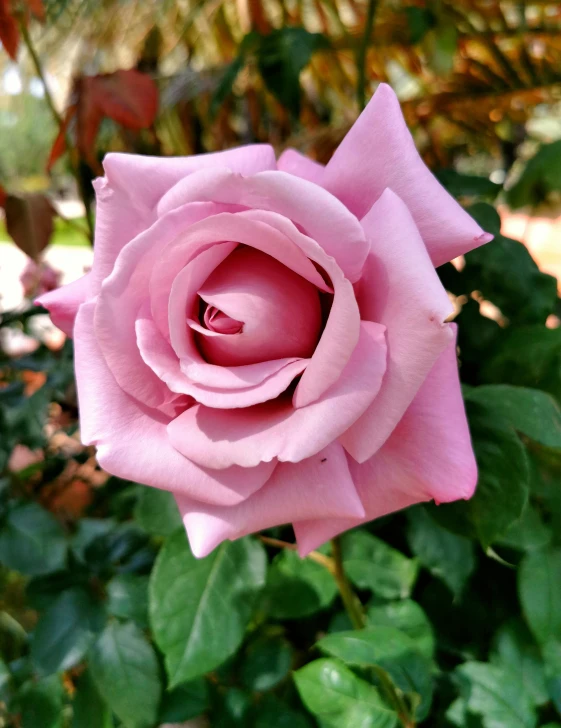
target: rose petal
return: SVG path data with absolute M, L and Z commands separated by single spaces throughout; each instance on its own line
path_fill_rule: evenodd
M 308 360 L 276 360 L 243 367 L 215 367 L 219 370 L 224 370 L 235 382 L 237 387 L 232 389 L 210 388 L 193 382 L 181 371 L 177 356 L 148 315 L 145 319 L 141 316 L 136 320 L 137 343 L 143 359 L 172 391 L 189 395 L 205 406 L 223 409 L 247 407 L 276 398 L 289 387 L 294 378 L 303 371 L 308 364 Z M 243 374 L 235 370 L 251 370 L 251 376 L 246 376 L 246 387 L 240 387 L 240 383 L 243 379 Z M 252 377 L 256 381 L 251 385 Z
M 470 438 L 459 381 L 454 338 L 434 366 L 406 413 L 384 446 L 369 460 L 360 465 L 349 458 L 349 467 L 366 511 L 366 517 L 360 520 L 334 519 L 323 521 L 313 519 L 294 524 L 300 551 L 302 556 L 336 535 L 355 526 L 419 502 L 434 499 L 438 502 L 448 502 L 460 499 L 469 499 L 473 494 L 477 479 L 477 469 Z
M 264 463 L 252 469 L 234 467 L 227 470 L 213 471 L 200 467 L 181 455 L 170 443 L 166 432 L 167 418 L 157 411 L 148 409 L 127 395 L 117 384 L 104 360 L 94 334 L 94 303 L 85 303 L 80 309 L 76 320 L 75 357 L 82 440 L 85 444 L 96 444 L 99 464 L 113 475 L 154 486 L 206 502 L 227 506 L 241 502 L 267 482 L 277 463 Z
M 385 84 L 380 84 L 373 98 L 337 149 L 325 169 L 322 185 L 346 204 L 349 209 L 360 218 L 365 215 L 387 187 L 391 188 L 404 200 L 418 227 L 436 267 L 492 239 L 446 191 L 428 169 L 420 157 L 402 115 L 398 99 L 392 89 Z
M 358 280 L 369 249 L 359 222 L 339 200 L 314 183 L 280 171 L 262 172 L 251 177 L 244 177 L 221 170 L 204 170 L 183 179 L 162 198 L 158 205 L 158 214 L 162 215 L 190 201 L 201 200 L 240 205 L 253 209 L 276 212 L 297 224 L 313 239 L 318 242 L 327 255 L 334 258 L 345 275 L 352 283 Z
M 313 354 L 318 340 L 322 323 L 321 305 L 317 288 L 270 256 L 247 246 L 241 246 L 230 254 L 210 275 L 199 290 L 199 297 L 233 319 L 243 323 L 241 330 L 233 334 L 210 331 L 196 324 L 189 323 L 197 332 L 198 347 L 207 361 L 219 365 L 236 366 L 283 358 L 307 358 Z
M 79 306 L 87 300 L 91 295 L 91 273 L 87 273 L 76 281 L 39 296 L 34 303 L 42 306 L 48 310 L 54 324 L 68 336 L 72 336 L 75 319 Z
M 96 293 L 103 280 L 110 274 L 117 257 L 123 246 L 155 222 L 158 216 L 155 207 L 159 199 L 182 178 L 202 169 L 224 167 L 238 173 L 251 175 L 262 171 L 276 169 L 275 152 L 270 145 L 250 145 L 222 152 L 182 157 L 155 157 L 117 153 L 109 153 L 104 160 L 105 177 L 94 181 L 97 197 L 95 242 L 96 248 L 93 269 L 93 287 Z
M 322 184 L 325 169 L 324 165 L 310 159 L 296 150 L 289 148 L 284 151 L 280 156 L 277 163 L 278 170 L 297 176 L 319 185 Z
M 218 410 L 196 405 L 180 415 L 167 426 L 172 444 L 185 456 L 206 467 L 223 468 L 236 464 L 248 468 L 277 457 L 279 461 L 298 462 L 315 454 L 332 442 L 358 418 L 378 392 L 386 366 L 386 349 L 383 326 L 363 321 L 359 341 L 349 363 L 338 380 L 319 400 L 304 408 L 294 409 L 288 396 L 246 409 Z
M 267 484 L 242 504 L 227 508 L 202 504 L 182 496 L 176 498 L 186 528 L 193 553 L 198 557 L 204 557 L 223 541 L 227 539 L 233 540 L 250 533 L 304 518 L 329 518 L 343 514 L 359 518 L 364 512 L 349 472 L 343 449 L 337 443 L 333 443 L 313 457 L 296 464 L 288 463 L 279 464 Z
M 388 366 L 380 392 L 362 417 L 349 428 L 339 440 L 358 463 L 367 460 L 381 447 L 403 415 L 430 370 L 453 336 L 451 328 L 444 322 L 452 310 L 452 306 L 431 262 L 415 224 L 404 203 L 391 190 L 386 190 L 362 221 L 372 246 L 358 294 L 359 306 L 362 318 L 379 322 L 387 326 Z
M 168 400 L 169 394 L 162 382 L 145 364 L 136 344 L 135 319 L 140 308 L 146 299 L 151 272 L 166 243 L 176 238 L 191 224 L 206 217 L 210 209 L 205 203 L 186 206 L 171 213 L 140 234 L 123 248 L 119 254 L 111 274 L 103 283 L 98 299 L 95 314 L 96 337 L 105 359 L 117 382 L 124 391 L 150 407 L 159 407 Z

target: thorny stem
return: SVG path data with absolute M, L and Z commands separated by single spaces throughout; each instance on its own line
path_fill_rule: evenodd
M 332 548 L 333 558 L 335 565 L 335 571 L 334 575 L 345 608 L 353 626 L 356 629 L 363 629 L 366 625 L 365 619 L 361 603 L 352 588 L 344 570 L 340 537 L 332 538 Z
M 36 72 L 42 83 L 46 102 L 57 125 L 60 131 L 64 129 L 64 120 L 56 108 L 54 101 L 49 89 L 40 59 L 38 55 L 30 35 L 24 17 L 19 17 L 19 27 L 21 35 L 31 58 Z M 70 154 L 72 172 L 77 184 L 85 209 L 89 240 L 93 245 L 94 231 L 94 226 L 92 213 L 84 184 L 80 174 L 79 166 L 73 158 L 73 149 L 67 133 L 66 136 L 66 144 Z

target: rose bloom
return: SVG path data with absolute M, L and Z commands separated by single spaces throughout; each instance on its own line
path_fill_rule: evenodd
M 82 441 L 97 446 L 99 464 L 110 473 L 174 492 L 195 555 L 203 557 L 223 541 L 283 523 L 293 523 L 302 556 L 341 531 L 420 501 L 448 502 L 473 495 L 477 473 L 458 380 L 454 326 L 446 322 L 453 308 L 434 268 L 491 239 L 437 182 L 419 157 L 392 90 L 383 84 L 325 168 L 290 149 L 277 160 L 269 145 L 248 146 L 218 153 L 184 158 L 164 158 L 111 154 L 104 160 L 105 177 L 96 181 L 97 211 L 95 253 L 92 271 L 75 283 L 39 298 L 58 326 L 74 337 Z
M 37 262 L 30 258 L 19 277 L 23 288 L 23 293 L 26 298 L 31 298 L 35 296 L 39 296 L 50 291 L 54 290 L 60 286 L 61 272 L 54 269 L 47 263 L 43 261 Z

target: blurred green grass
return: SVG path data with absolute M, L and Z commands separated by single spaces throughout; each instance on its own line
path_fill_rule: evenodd
M 81 246 L 89 246 L 89 242 L 86 233 L 87 230 L 85 218 L 77 218 L 71 221 L 55 218 L 55 230 L 51 241 L 51 245 Z M 7 232 L 4 220 L 0 220 L 0 242 L 13 242 Z M 81 230 L 85 231 L 82 234 Z

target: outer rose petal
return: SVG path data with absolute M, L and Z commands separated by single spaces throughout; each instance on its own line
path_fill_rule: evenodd
M 86 444 L 97 444 L 97 457 L 100 465 L 114 475 L 133 480 L 218 505 L 230 506 L 240 502 L 257 490 L 269 479 L 276 463 L 264 463 L 253 469 L 235 468 L 215 472 L 198 466 L 181 455 L 171 446 L 166 433 L 167 418 L 160 413 L 145 407 L 125 393 L 117 384 L 104 360 L 94 334 L 94 302 L 88 302 L 81 307 L 76 320 L 75 355 L 82 441 Z
M 350 470 L 366 511 L 366 517 L 360 520 L 334 519 L 323 521 L 316 519 L 295 523 L 295 531 L 302 556 L 336 535 L 355 526 L 419 502 L 434 499 L 438 502 L 448 502 L 460 499 L 469 499 L 473 494 L 477 479 L 477 469 L 470 438 L 459 382 L 454 339 L 437 361 L 406 413 L 384 446 L 367 462 L 359 464 L 349 458 Z
M 204 557 L 224 540 L 232 540 L 253 532 L 304 518 L 330 518 L 343 513 L 355 518 L 363 515 L 364 511 L 349 472 L 343 449 L 337 443 L 333 443 L 313 457 L 296 464 L 288 463 L 279 464 L 267 484 L 243 503 L 233 507 L 208 506 L 182 496 L 175 496 L 187 530 L 191 547 L 196 557 Z
M 249 467 L 276 458 L 280 461 L 298 462 L 314 455 L 336 439 L 362 413 L 378 392 L 386 366 L 386 349 L 383 326 L 370 322 L 362 322 L 359 341 L 348 364 L 338 381 L 317 401 L 306 407 L 294 410 L 289 395 L 251 408 L 230 410 L 217 410 L 198 405 L 181 414 L 167 426 L 172 445 L 190 459 L 206 467 L 223 468 L 238 465 Z
M 310 159 L 306 156 L 294 149 L 286 149 L 279 158 L 277 164 L 278 171 L 283 171 L 302 178 L 319 185 L 322 184 L 325 169 L 324 165 Z
M 325 169 L 322 185 L 346 204 L 359 218 L 365 215 L 387 186 L 393 189 L 406 203 L 420 231 L 434 265 L 438 266 L 492 239 L 445 190 L 428 169 L 420 157 L 402 115 L 398 100 L 392 89 L 385 84 L 380 84 L 374 96 L 336 151 Z
M 363 462 L 370 458 L 387 439 L 413 399 L 424 379 L 453 336 L 452 330 L 444 321 L 452 310 L 452 306 L 431 262 L 419 233 L 404 203 L 391 190 L 386 190 L 362 221 L 372 246 L 358 293 L 359 308 L 363 319 L 380 322 L 387 327 L 388 354 L 388 367 L 379 393 L 364 415 L 343 434 L 340 441 L 356 461 Z
M 201 169 L 217 167 L 226 168 L 248 176 L 262 171 L 277 169 L 274 151 L 270 145 L 250 145 L 222 152 L 184 157 L 155 157 L 114 153 L 107 154 L 103 163 L 106 176 L 94 182 L 97 195 L 96 228 L 95 236 L 96 248 L 93 270 L 94 287 L 97 291 L 103 280 L 110 274 L 118 254 L 125 244 L 151 225 L 157 218 L 155 207 L 159 199 L 181 179 Z
M 71 337 L 77 312 L 80 305 L 86 301 L 91 295 L 91 273 L 88 273 L 79 279 L 58 289 L 48 292 L 38 297 L 34 302 L 48 309 L 53 323 L 67 335 Z

